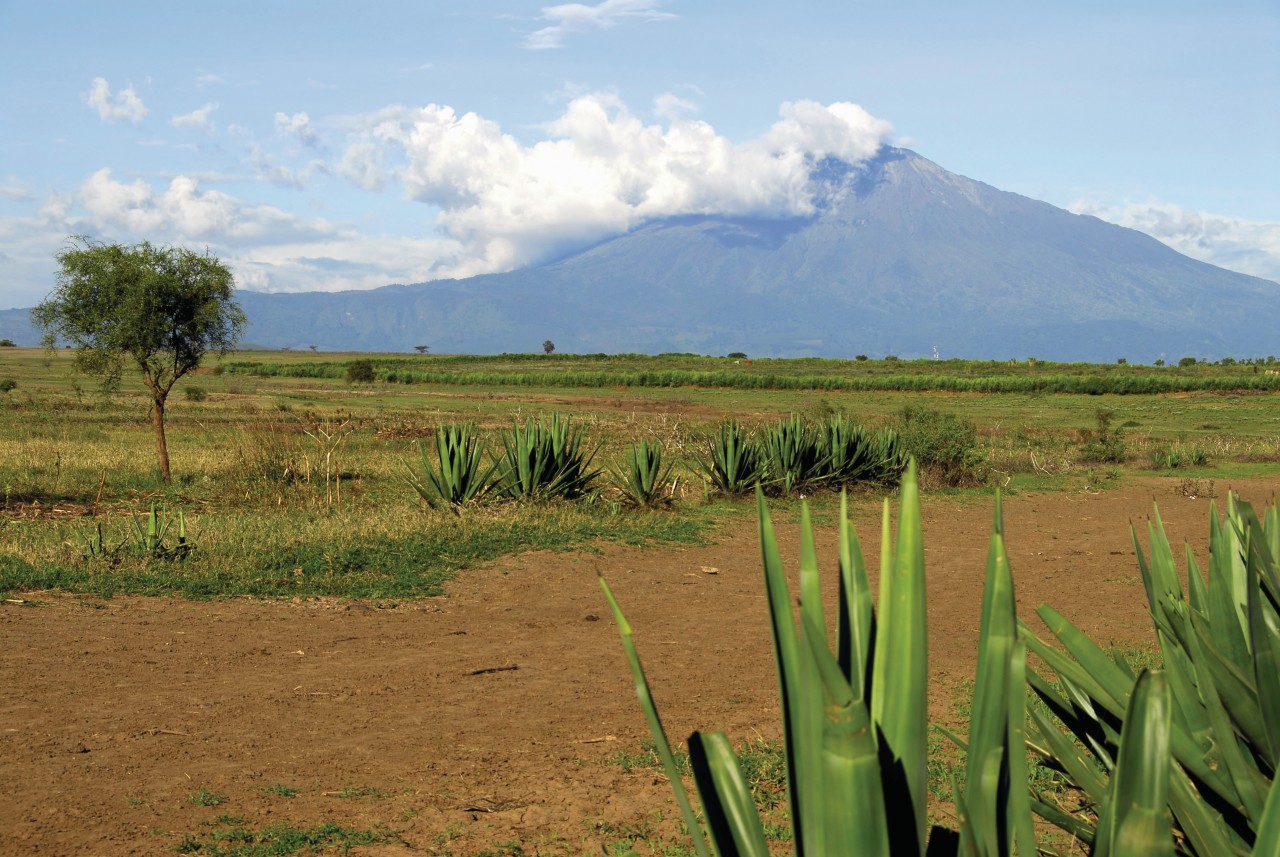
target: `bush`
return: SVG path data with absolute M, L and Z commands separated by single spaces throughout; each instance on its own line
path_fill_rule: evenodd
M 16 380 L 12 378 L 0 379 L 0 392 L 6 393 L 11 391 L 17 387 L 18 385 Z
M 1184 368 L 1194 366 L 1197 364 L 1196 358 L 1188 356 L 1181 358 L 1178 362 L 1178 366 Z
M 4 339 L 0 339 L 0 347 L 16 347 L 16 343 L 10 339 L 6 338 Z
M 187 400 L 193 402 L 204 402 L 208 397 L 207 391 L 204 388 L 194 385 L 184 387 L 184 395 Z
M 1112 428 L 1111 423 L 1115 413 L 1108 410 L 1098 410 L 1095 415 L 1097 426 L 1095 430 L 1082 430 L 1081 456 L 1085 461 L 1100 463 L 1123 463 L 1126 456 L 1126 446 L 1123 430 L 1119 428 Z
M 898 413 L 895 424 L 902 456 L 914 456 L 920 466 L 922 482 L 932 482 L 950 487 L 981 484 L 983 477 L 981 472 L 984 456 L 977 447 L 977 429 L 973 422 L 953 414 L 921 406 L 907 405 Z
M 348 383 L 373 383 L 376 379 L 374 368 L 371 361 L 367 360 L 357 360 L 348 364 L 345 371 L 345 378 Z

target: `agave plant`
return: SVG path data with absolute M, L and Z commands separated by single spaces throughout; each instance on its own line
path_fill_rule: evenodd
M 831 651 L 821 597 L 817 557 L 807 506 L 802 506 L 799 617 L 795 619 L 772 524 L 761 492 L 757 491 L 764 572 L 780 684 L 789 796 L 797 855 L 921 855 L 925 848 L 954 851 L 960 842 L 946 830 L 930 840 L 926 817 L 927 706 L 928 684 L 923 549 L 915 474 L 911 467 L 903 484 L 896 545 L 886 502 L 882 522 L 879 609 L 874 611 L 866 567 L 843 497 L 839 538 L 839 609 L 835 651 Z M 970 756 L 982 770 L 970 780 L 962 817 L 971 853 L 996 856 L 1014 853 L 986 843 L 1017 843 L 1023 854 L 1035 851 L 1025 793 L 1016 789 L 1021 751 L 1021 656 L 1013 610 L 1012 585 L 1002 540 L 993 536 L 984 622 L 986 640 L 978 686 L 988 728 L 971 736 Z M 709 834 L 717 854 L 768 854 L 767 842 L 747 785 L 726 735 L 695 733 L 689 739 L 690 759 Z M 682 784 L 627 623 L 606 583 L 601 582 L 618 625 L 641 703 L 697 852 L 711 854 Z
M 673 467 L 669 461 L 664 462 L 663 449 L 660 443 L 642 440 L 629 447 L 625 457 L 612 470 L 613 483 L 621 490 L 628 501 L 637 506 L 655 506 L 670 503 L 673 495 L 667 487 Z
M 1274 504 L 1265 513 L 1265 526 L 1249 505 L 1231 495 L 1224 522 L 1211 513 L 1209 567 L 1206 581 L 1189 549 L 1186 554 L 1188 590 L 1184 593 L 1158 511 L 1149 527 L 1149 559 L 1133 537 L 1172 701 L 1167 748 L 1174 763 L 1158 815 L 1171 812 L 1174 834 L 1165 853 L 1192 855 L 1280 854 L 1280 791 L 1273 786 L 1280 744 L 1280 557 L 1280 514 Z M 1031 684 L 1061 725 L 1035 712 L 1030 744 L 1050 764 L 1063 770 L 1088 807 L 1119 786 L 1125 748 L 1117 733 L 1135 723 L 1130 700 L 1137 695 L 1134 673 L 1124 658 L 1104 652 L 1058 612 L 1043 606 L 1038 613 L 1065 651 L 1058 650 L 1024 629 L 1026 640 L 1056 682 L 1030 672 Z M 1115 828 L 1104 813 L 1069 812 L 1041 803 L 1037 809 L 1047 819 L 1100 850 Z
M 1269 509 L 1265 529 L 1247 506 L 1232 499 L 1226 526 L 1213 521 L 1211 571 L 1207 585 L 1191 562 L 1191 603 L 1183 603 L 1170 551 L 1158 521 L 1152 529 L 1152 561 L 1139 556 L 1168 670 L 1135 674 L 1121 656 L 1109 657 L 1047 607 L 1040 614 L 1073 658 L 1044 643 L 1018 622 L 998 496 L 988 556 L 974 696 L 964 786 L 954 789 L 959 831 L 926 830 L 925 795 L 927 676 L 923 549 L 914 462 L 904 476 L 896 545 L 886 504 L 882 524 L 879 608 L 874 612 L 866 568 L 843 498 L 839 530 L 839 609 L 835 651 L 830 650 L 807 507 L 801 513 L 799 619 L 795 619 L 764 495 L 757 490 L 765 581 L 779 676 L 795 854 L 918 857 L 922 854 L 1024 857 L 1051 850 L 1036 842 L 1032 811 L 1063 828 L 1093 856 L 1280 854 L 1280 789 L 1272 787 L 1280 695 L 1276 557 L 1280 550 L 1280 513 Z M 602 581 L 655 743 L 698 855 L 721 854 L 768 854 L 767 841 L 740 767 L 725 734 L 695 732 L 689 739 L 690 763 L 703 808 L 706 835 L 685 790 L 634 644 L 632 631 L 606 583 Z M 1028 749 L 1061 770 L 1085 797 L 1088 811 L 1068 813 L 1029 792 Z M 1027 682 L 1068 729 L 1067 733 L 1026 703 Z M 1026 668 L 1027 652 L 1034 652 L 1058 678 L 1056 687 Z
M 588 449 L 584 443 L 584 429 L 573 427 L 570 418 L 553 414 L 548 418 L 527 421 L 522 425 L 517 424 L 503 436 L 503 453 L 498 464 L 496 489 L 505 496 L 518 499 L 575 499 L 590 492 L 592 482 L 602 471 L 591 466 L 599 447 Z
M 419 445 L 420 467 L 416 469 L 406 463 L 409 472 L 408 483 L 432 508 L 451 507 L 455 509 L 482 498 L 492 487 L 492 477 L 497 464 L 483 465 L 484 445 L 473 424 L 451 424 L 437 427 L 435 434 L 435 462 L 424 445 Z
M 727 420 L 720 425 L 718 433 L 708 439 L 708 456 L 701 466 L 710 483 L 720 492 L 733 495 L 744 494 L 760 483 L 765 474 L 765 460 L 759 447 L 745 430 L 735 420 Z
M 181 560 L 187 558 L 195 549 L 195 544 L 188 541 L 185 523 L 185 516 L 181 509 L 177 511 L 176 518 L 178 527 L 176 544 L 166 545 L 165 540 L 174 521 L 167 511 L 152 503 L 149 512 L 145 516 L 146 527 L 140 525 L 136 516 L 130 516 L 130 533 L 137 550 L 143 557 L 159 559 Z
M 762 444 L 765 461 L 765 469 L 769 476 L 768 484 L 771 489 L 785 495 L 802 488 L 807 488 L 829 476 L 829 454 L 821 435 L 799 417 L 794 415 L 765 430 Z
M 887 428 L 873 433 L 849 420 L 840 413 L 831 417 L 821 428 L 829 481 L 836 486 L 845 486 L 857 483 L 867 483 L 888 486 L 897 484 L 906 465 L 906 457 L 901 450 L 896 433 Z

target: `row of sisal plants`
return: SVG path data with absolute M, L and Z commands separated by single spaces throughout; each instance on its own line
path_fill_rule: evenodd
M 655 506 L 670 502 L 675 492 L 674 465 L 659 442 L 643 440 L 629 446 L 621 458 L 605 468 L 595 465 L 601 447 L 587 442 L 584 430 L 556 413 L 516 424 L 501 433 L 492 453 L 486 439 L 472 423 L 439 425 L 430 441 L 419 444 L 419 463 L 408 466 L 408 483 L 431 508 L 458 508 L 488 500 L 580 499 L 598 495 L 600 478 L 607 474 L 622 498 L 636 506 Z M 887 429 L 870 431 L 839 414 L 815 424 L 794 416 L 751 433 L 732 420 L 722 423 L 690 465 L 705 478 L 709 487 L 728 495 L 745 494 L 758 485 L 773 494 L 785 495 L 823 487 L 842 488 L 857 484 L 895 485 L 906 463 L 895 433 Z
M 807 508 L 802 507 L 797 615 L 763 493 L 758 500 L 764 577 L 778 673 L 794 853 L 800 857 L 962 855 L 997 857 L 1058 853 L 1045 833 L 1055 826 L 1069 836 L 1072 852 L 1101 857 L 1237 857 L 1280 854 L 1280 789 L 1274 785 L 1280 742 L 1280 519 L 1274 502 L 1262 517 L 1232 495 L 1223 520 L 1211 506 L 1207 576 L 1187 549 L 1185 592 L 1158 513 L 1149 528 L 1149 553 L 1134 540 L 1163 669 L 1136 670 L 1118 653 L 1104 651 L 1050 606 L 1038 609 L 1056 644 L 1035 635 L 1018 617 L 998 494 L 988 552 L 971 722 L 967 740 L 955 739 L 965 752 L 964 777 L 954 779 L 955 827 L 927 825 L 928 673 L 924 546 L 914 464 L 902 482 L 896 541 L 886 500 L 880 542 L 878 610 L 860 544 L 842 502 L 838 551 L 838 620 L 832 637 L 824 611 L 816 547 Z M 622 610 L 602 579 L 647 720 L 697 855 L 767 855 L 770 848 L 747 782 L 724 732 L 694 732 L 688 740 L 691 767 L 703 814 L 695 815 Z M 1036 792 L 1032 766 L 1046 766 L 1067 783 L 1055 796 Z

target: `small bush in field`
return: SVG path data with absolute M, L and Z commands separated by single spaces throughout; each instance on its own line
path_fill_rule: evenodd
M 367 360 L 356 360 L 347 365 L 345 373 L 345 378 L 348 383 L 372 383 L 375 379 L 375 372 L 371 361 Z
M 0 379 L 0 392 L 6 393 L 11 391 L 17 387 L 18 385 L 16 380 L 12 378 Z
M 208 397 L 208 392 L 203 388 L 195 385 L 191 385 L 184 388 L 184 395 L 187 401 L 196 402 L 204 402 Z
M 983 481 L 981 469 L 984 458 L 977 446 L 977 426 L 971 421 L 953 414 L 926 407 L 909 405 L 900 410 L 894 424 L 903 457 L 914 455 L 922 473 L 928 480 L 952 487 L 979 484 Z
M 1126 448 L 1123 429 L 1119 428 L 1112 428 L 1113 412 L 1108 410 L 1098 410 L 1095 415 L 1098 427 L 1093 430 L 1085 430 L 1082 434 L 1081 454 L 1085 461 L 1101 463 L 1121 463 L 1125 460 Z

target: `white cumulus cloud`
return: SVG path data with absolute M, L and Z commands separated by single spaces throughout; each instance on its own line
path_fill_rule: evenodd
M 333 233 L 334 229 L 322 220 L 306 221 L 271 206 L 249 204 L 221 191 L 202 189 L 195 177 L 184 175 L 173 176 L 166 188 L 158 189 L 143 178 L 128 182 L 117 181 L 108 167 L 95 172 L 83 183 L 75 197 L 76 208 L 83 211 L 82 224 L 97 232 L 126 235 L 130 240 L 159 240 L 250 243 L 261 243 L 295 240 L 301 237 L 321 238 Z M 73 210 L 68 216 L 79 217 Z
M 220 105 L 216 102 L 209 102 L 202 107 L 188 113 L 174 116 L 170 121 L 173 126 L 179 128 L 191 128 L 209 132 L 213 131 L 213 124 L 210 118 L 212 113 L 217 110 Z
M 593 6 L 579 3 L 568 3 L 541 8 L 540 19 L 554 22 L 528 35 L 525 40 L 525 47 L 532 49 L 552 49 L 562 47 L 565 39 L 569 34 L 613 27 L 627 20 L 652 21 L 676 18 L 673 14 L 660 11 L 661 0 L 605 0 Z
M 508 270 L 541 259 L 573 244 L 621 233 L 649 219 L 687 214 L 805 215 L 814 211 L 810 173 L 815 161 L 831 156 L 854 164 L 873 155 L 892 133 L 892 126 L 853 104 L 799 101 L 782 105 L 781 118 L 758 139 L 736 143 L 719 134 L 707 122 L 674 116 L 665 124 L 647 124 L 630 113 L 616 96 L 595 94 L 574 98 L 560 116 L 545 126 L 546 139 L 526 145 L 476 113 L 459 114 L 450 106 L 431 104 L 421 108 L 392 108 L 364 117 L 345 150 L 338 173 L 370 190 L 396 180 L 410 199 L 439 207 L 438 226 L 470 252 L 466 274 Z
M 93 80 L 89 91 L 84 94 L 85 103 L 97 111 L 101 120 L 110 123 L 126 120 L 136 124 L 149 112 L 131 85 L 112 95 L 109 83 L 105 78 L 98 77 Z
M 1235 271 L 1280 282 L 1280 222 L 1257 221 L 1185 209 L 1175 204 L 1154 201 L 1113 205 L 1079 199 L 1068 208 L 1075 213 L 1091 215 L 1148 234 L 1187 256 Z

